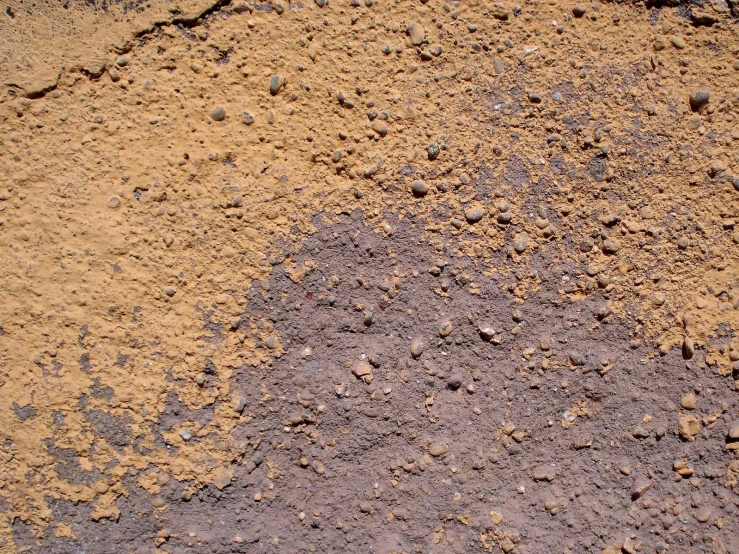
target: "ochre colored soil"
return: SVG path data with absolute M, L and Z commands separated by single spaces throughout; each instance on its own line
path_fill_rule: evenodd
M 735 6 L 720 2 L 613 3 L 348 0 L 183 3 L 51 4 L 10 2 L 0 17 L 0 285 L 0 552 L 185 552 L 739 552 L 739 97 L 739 25 Z

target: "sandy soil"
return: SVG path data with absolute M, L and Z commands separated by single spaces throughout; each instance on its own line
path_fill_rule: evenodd
M 0 16 L 0 244 L 2 248 L 0 326 L 0 552 L 109 553 L 190 552 L 602 552 L 739 552 L 739 213 L 739 29 L 735 5 L 718 2 L 629 3 L 380 1 L 194 2 L 28 4 L 11 1 Z

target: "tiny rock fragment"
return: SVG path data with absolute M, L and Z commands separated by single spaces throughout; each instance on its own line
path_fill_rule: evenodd
M 371 126 L 372 130 L 376 133 L 381 137 L 386 136 L 388 132 L 388 128 L 383 122 L 379 120 L 375 120 Z
M 269 88 L 270 94 L 274 96 L 278 94 L 284 85 L 285 83 L 285 79 L 278 75 L 273 75 L 270 80 L 270 84 Z
M 419 46 L 423 43 L 424 39 L 424 33 L 423 29 L 420 24 L 416 23 L 411 23 L 406 29 L 406 33 L 408 36 L 412 45 Z
M 433 143 L 428 146 L 427 151 L 428 159 L 432 161 L 437 159 L 440 153 L 440 148 L 437 144 Z
M 616 240 L 612 239 L 606 239 L 603 243 L 603 252 L 606 254 L 615 254 L 620 249 L 620 245 Z
M 311 44 L 307 49 L 307 53 L 310 59 L 314 62 L 315 62 L 318 55 L 318 49 L 316 45 L 315 44 Z
M 643 427 L 638 425 L 634 429 L 631 433 L 634 438 L 638 438 L 641 439 L 649 437 L 650 435 Z
M 586 253 L 591 251 L 594 245 L 594 243 L 593 239 L 589 237 L 586 237 L 581 240 L 579 244 L 579 248 L 581 252 Z
M 570 362 L 573 366 L 582 366 L 586 363 L 583 357 L 579 352 L 575 351 L 571 351 L 568 355 Z
M 373 379 L 372 367 L 369 363 L 365 362 L 356 362 L 352 368 L 352 374 L 356 377 L 361 379 L 368 383 Z
M 481 337 L 485 340 L 490 340 L 495 336 L 495 330 L 492 326 L 485 324 L 478 326 L 478 332 Z
M 699 26 L 711 26 L 719 21 L 719 17 L 714 13 L 704 10 L 702 10 L 697 7 L 691 7 L 690 14 L 691 19 L 694 25 Z
M 687 44 L 684 38 L 680 36 L 675 36 L 671 38 L 671 42 L 673 46 L 677 49 L 681 50 L 686 48 Z
M 685 478 L 691 477 L 694 472 L 692 468 L 690 468 L 685 460 L 678 460 L 673 463 L 673 469 L 680 475 Z
M 439 442 L 433 442 L 429 444 L 428 451 L 430 455 L 434 457 L 438 457 L 444 455 L 448 451 L 448 447 L 446 444 Z
M 424 342 L 419 339 L 414 339 L 411 344 L 411 354 L 414 359 L 420 357 L 423 352 L 424 348 Z
M 735 421 L 731 423 L 729 431 L 727 435 L 729 439 L 734 440 L 739 440 L 739 420 L 735 420 Z
M 465 217 L 468 223 L 473 224 L 479 222 L 483 218 L 484 214 L 484 209 L 479 206 L 475 206 L 468 209 L 465 213 Z
M 462 378 L 458 375 L 452 375 L 447 381 L 447 385 L 449 389 L 457 391 L 462 385 Z
M 416 196 L 422 196 L 426 195 L 428 191 L 428 187 L 425 181 L 421 180 L 414 180 L 411 186 L 412 193 Z
M 694 440 L 700 429 L 700 420 L 695 416 L 688 414 L 681 414 L 679 419 L 678 428 L 678 435 L 684 440 Z
M 690 105 L 693 111 L 700 111 L 708 104 L 710 97 L 710 92 L 706 90 L 698 90 L 691 93 L 689 99 Z
M 640 480 L 635 481 L 631 494 L 632 500 L 636 500 L 642 496 L 651 486 L 651 484 L 648 480 L 642 479 L 638 479 Z
M 503 21 L 507 21 L 509 18 L 509 11 L 506 6 L 501 3 L 496 3 L 488 8 L 489 13 L 496 19 Z
M 694 393 L 687 393 L 682 397 L 680 402 L 681 406 L 685 409 L 691 410 L 695 409 L 697 403 L 697 399 Z
M 375 175 L 383 165 L 384 161 L 383 157 L 378 157 L 373 165 L 367 168 L 363 173 L 364 177 L 368 179 Z
M 224 120 L 226 116 L 226 113 L 225 108 L 221 107 L 223 106 L 218 106 L 211 111 L 210 117 L 215 121 L 219 122 Z
M 439 324 L 439 334 L 442 338 L 446 337 L 452 332 L 453 328 L 451 321 L 447 320 L 446 320 Z
M 525 233 L 519 233 L 514 237 L 513 242 L 513 246 L 515 251 L 520 254 L 526 250 L 528 246 L 528 235 Z

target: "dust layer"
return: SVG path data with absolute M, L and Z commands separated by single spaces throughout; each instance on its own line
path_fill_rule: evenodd
M 739 469 L 723 442 L 739 404 L 728 380 L 683 359 L 679 352 L 646 360 L 647 348 L 631 343 L 633 323 L 601 312 L 605 299 L 601 292 L 578 301 L 563 301 L 557 289 L 573 265 L 552 268 L 538 292 L 522 305 L 503 291 L 499 279 L 465 256 L 435 256 L 412 221 L 397 221 L 388 237 L 369 230 L 360 212 L 326 220 L 294 258 L 315 268 L 297 283 L 283 264 L 275 267 L 271 278 L 253 283 L 246 312 L 227 332 L 234 333 L 256 316 L 270 322 L 283 343 L 284 354 L 261 368 L 237 368 L 230 379 L 243 412 L 232 436 L 241 452 L 230 481 L 191 493 L 187 486 L 152 469 L 127 475 L 131 494 L 117 503 L 123 514 L 117 522 L 91 522 L 89 508 L 58 501 L 53 507 L 58 522 L 68 525 L 74 538 L 31 539 L 18 521 L 14 528 L 20 544 L 57 552 L 144 552 L 156 542 L 167 552 L 482 552 L 515 547 L 517 552 L 598 551 L 627 539 L 649 552 L 662 545 L 681 551 L 736 551 L 738 503 L 733 492 Z M 220 407 L 192 412 L 173 398 L 166 406 L 154 431 L 175 450 L 184 441 L 171 441 L 172 432 L 208 424 Z M 684 417 L 695 418 L 698 435 L 681 438 L 677 430 Z M 141 478 L 158 482 L 157 502 L 134 485 Z M 677 413 L 680 400 L 686 393 L 697 394 L 697 407 Z M 531 272 L 545 269 L 545 260 L 533 259 Z M 113 422 L 103 423 L 108 433 L 116 432 Z M 422 353 L 410 350 L 422 342 Z

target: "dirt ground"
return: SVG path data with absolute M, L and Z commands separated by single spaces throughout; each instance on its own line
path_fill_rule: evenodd
M 0 540 L 0 553 L 468 553 L 739 553 L 739 6 L 731 2 L 496 2 L 427 0 L 184 1 L 48 3 L 13 0 L 0 12 L 0 286 Z

